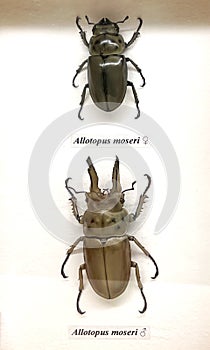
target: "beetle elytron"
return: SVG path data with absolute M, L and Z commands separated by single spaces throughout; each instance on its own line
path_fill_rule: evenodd
M 135 237 L 127 234 L 127 227 L 129 223 L 135 220 L 140 215 L 146 198 L 148 198 L 146 194 L 151 184 L 151 179 L 149 175 L 145 174 L 148 181 L 148 185 L 140 197 L 138 205 L 135 212 L 129 214 L 127 210 L 123 208 L 125 191 L 134 190 L 135 181 L 132 184 L 132 188 L 123 190 L 120 183 L 119 162 L 117 156 L 114 164 L 112 176 L 112 190 L 101 190 L 98 186 L 98 176 L 89 156 L 87 162 L 89 166 L 88 171 L 91 183 L 90 188 L 90 192 L 85 192 L 87 207 L 84 215 L 80 215 L 78 210 L 76 197 L 73 192 L 77 193 L 81 193 L 69 186 L 69 177 L 65 183 L 67 189 L 71 195 L 70 199 L 73 213 L 78 222 L 83 225 L 84 236 L 79 237 L 69 248 L 61 269 L 61 273 L 64 278 L 68 277 L 64 274 L 64 267 L 69 257 L 79 242 L 83 242 L 84 262 L 79 268 L 79 292 L 77 300 L 77 311 L 81 314 L 85 313 L 80 309 L 79 302 L 82 291 L 84 289 L 83 280 L 83 270 L 86 270 L 88 279 L 92 287 L 97 294 L 108 299 L 112 299 L 122 294 L 126 288 L 130 278 L 130 273 L 131 267 L 135 268 L 136 277 L 137 283 L 144 301 L 144 306 L 140 313 L 146 312 L 147 304 L 143 290 L 143 286 L 141 282 L 139 268 L 136 262 L 131 260 L 131 256 L 130 241 L 133 241 L 153 262 L 156 270 L 153 279 L 158 276 L 158 267 L 154 259 Z
M 108 112 L 117 108 L 122 103 L 128 86 L 132 88 L 134 98 L 137 110 L 137 119 L 140 115 L 139 102 L 137 93 L 133 82 L 127 80 L 127 62 L 130 62 L 135 68 L 142 78 L 142 88 L 145 84 L 145 79 L 141 71 L 141 70 L 135 62 L 122 54 L 137 38 L 143 22 L 142 18 L 138 18 L 139 22 L 138 28 L 133 34 L 133 35 L 127 44 L 119 33 L 119 28 L 118 23 L 123 23 L 130 17 L 126 16 L 122 21 L 114 22 L 111 21 L 107 18 L 103 18 L 97 23 L 90 22 L 88 17 L 85 16 L 88 23 L 94 25 L 92 30 L 93 35 L 88 43 L 85 32 L 79 24 L 80 17 L 76 17 L 76 24 L 80 31 L 80 35 L 84 45 L 88 47 L 90 55 L 78 68 L 73 79 L 73 86 L 76 87 L 75 82 L 76 77 L 83 69 L 87 63 L 88 75 L 88 83 L 84 86 L 80 103 L 80 109 L 78 115 L 80 119 L 84 119 L 81 116 L 81 111 L 84 104 L 87 89 L 89 88 L 90 94 L 94 103 L 101 109 Z

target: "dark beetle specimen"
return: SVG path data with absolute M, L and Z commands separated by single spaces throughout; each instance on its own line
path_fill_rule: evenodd
M 144 313 L 147 307 L 147 303 L 143 290 L 143 286 L 141 282 L 139 268 L 137 263 L 131 260 L 131 254 L 130 241 L 132 241 L 151 259 L 155 266 L 156 270 L 153 279 L 158 276 L 158 268 L 156 263 L 150 254 L 135 237 L 127 234 L 127 228 L 129 223 L 134 221 L 140 215 L 146 198 L 148 198 L 146 194 L 150 186 L 151 182 L 150 176 L 146 174 L 148 184 L 144 192 L 140 197 L 138 205 L 135 212 L 129 214 L 127 210 L 123 208 L 124 202 L 124 195 L 126 191 L 134 190 L 134 186 L 135 182 L 132 183 L 132 188 L 122 191 L 120 182 L 119 161 L 117 157 L 113 168 L 112 181 L 113 185 L 111 190 L 101 190 L 98 186 L 98 176 L 89 156 L 87 162 L 89 166 L 88 171 L 91 183 L 89 192 L 82 191 L 78 192 L 69 186 L 70 177 L 66 181 L 66 187 L 71 196 L 70 201 L 71 201 L 73 213 L 78 222 L 83 225 L 84 236 L 79 237 L 70 247 L 61 269 L 61 273 L 64 278 L 68 277 L 64 274 L 64 267 L 70 255 L 79 242 L 83 241 L 84 262 L 79 269 L 79 292 L 77 300 L 77 309 L 80 314 L 85 313 L 80 310 L 79 302 L 82 291 L 84 288 L 82 271 L 86 270 L 89 282 L 96 293 L 101 296 L 108 299 L 112 299 L 122 294 L 126 288 L 130 278 L 130 273 L 131 267 L 135 268 L 136 277 L 137 283 L 144 301 L 144 306 L 140 313 Z M 73 193 L 83 193 L 86 195 L 87 209 L 83 215 L 79 214 L 76 197 Z
M 138 28 L 133 34 L 132 38 L 126 44 L 123 38 L 119 33 L 119 28 L 118 23 L 123 23 L 129 18 L 126 16 L 123 21 L 113 22 L 107 18 L 103 18 L 96 24 L 89 21 L 89 17 L 85 16 L 88 23 L 94 25 L 92 30 L 93 35 L 88 43 L 85 32 L 79 24 L 80 18 L 76 18 L 77 27 L 79 28 L 81 37 L 84 44 L 88 47 L 90 55 L 78 68 L 73 79 L 73 86 L 76 87 L 75 80 L 77 76 L 87 63 L 88 75 L 88 83 L 84 86 L 80 103 L 80 109 L 78 115 L 80 119 L 84 119 L 81 116 L 81 112 L 85 99 L 87 89 L 89 88 L 90 94 L 95 104 L 101 109 L 108 112 L 117 108 L 122 103 L 128 86 L 132 88 L 134 98 L 137 110 L 137 119 L 140 115 L 139 102 L 137 93 L 133 83 L 127 80 L 127 62 L 130 62 L 135 68 L 142 78 L 142 88 L 145 84 L 145 79 L 140 69 L 136 63 L 129 58 L 126 58 L 122 53 L 136 40 L 140 33 L 139 32 L 143 22 L 141 18 L 138 18 L 139 22 Z

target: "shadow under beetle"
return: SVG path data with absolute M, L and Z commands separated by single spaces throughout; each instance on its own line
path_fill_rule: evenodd
M 112 189 L 101 190 L 98 186 L 98 175 L 89 156 L 87 162 L 89 166 L 88 171 L 91 183 L 90 188 L 90 192 L 80 191 L 76 191 L 73 187 L 69 186 L 69 177 L 65 183 L 67 189 L 71 196 L 70 200 L 72 205 L 72 210 L 75 217 L 78 222 L 83 225 L 84 236 L 79 237 L 70 247 L 61 268 L 61 274 L 65 279 L 64 267 L 69 257 L 79 242 L 83 242 L 84 263 L 79 268 L 79 293 L 77 299 L 77 311 L 81 314 L 85 313 L 80 309 L 79 302 L 82 291 L 84 289 L 83 280 L 83 270 L 86 270 L 88 279 L 92 287 L 97 294 L 108 299 L 112 299 L 122 294 L 126 288 L 130 278 L 131 266 L 135 269 L 137 283 L 144 301 L 144 306 L 140 313 L 144 313 L 147 307 L 147 303 L 143 290 L 143 286 L 141 282 L 139 268 L 136 262 L 131 260 L 131 253 L 130 242 L 134 242 L 143 252 L 147 256 L 151 259 L 155 266 L 156 271 L 153 280 L 158 276 L 158 267 L 154 259 L 135 237 L 127 234 L 127 228 L 129 223 L 134 221 L 140 215 L 147 196 L 146 194 L 151 184 L 151 179 L 149 175 L 145 174 L 149 183 L 140 198 L 135 213 L 130 213 L 123 207 L 124 203 L 124 195 L 126 191 L 134 190 L 134 186 L 135 182 L 132 183 L 132 188 L 123 190 L 120 183 L 119 162 L 117 156 L 114 164 L 112 176 Z M 85 193 L 87 205 L 87 209 L 83 215 L 80 216 L 77 205 L 77 199 L 74 193 Z
M 92 30 L 93 35 L 88 43 L 86 34 L 79 23 L 80 19 L 77 15 L 76 22 L 80 35 L 84 45 L 88 47 L 90 55 L 78 68 L 73 79 L 73 86 L 76 87 L 75 82 L 76 77 L 83 69 L 87 63 L 88 77 L 88 82 L 84 87 L 82 92 L 78 117 L 82 120 L 81 113 L 85 99 L 87 89 L 89 88 L 90 94 L 94 103 L 101 109 L 108 112 L 113 110 L 120 106 L 123 101 L 128 85 L 132 88 L 134 98 L 137 110 L 137 114 L 136 118 L 140 117 L 139 101 L 137 93 L 133 82 L 127 80 L 127 62 L 130 62 L 135 68 L 142 78 L 142 88 L 145 84 L 145 79 L 141 71 L 141 70 L 135 62 L 122 54 L 137 38 L 141 34 L 139 32 L 143 22 L 142 18 L 138 18 L 139 24 L 131 39 L 126 43 L 123 38 L 119 33 L 119 28 L 118 23 L 123 23 L 130 17 L 126 16 L 122 21 L 114 22 L 111 21 L 107 18 L 103 18 L 97 23 L 90 22 L 88 17 L 85 16 L 88 23 L 94 25 Z

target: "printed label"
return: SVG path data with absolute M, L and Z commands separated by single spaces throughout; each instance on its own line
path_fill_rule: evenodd
M 150 338 L 150 334 L 149 327 L 139 327 L 131 326 L 127 327 L 121 326 L 123 327 L 117 326 L 81 326 L 71 326 L 69 329 L 69 338 L 72 339 L 148 339 Z

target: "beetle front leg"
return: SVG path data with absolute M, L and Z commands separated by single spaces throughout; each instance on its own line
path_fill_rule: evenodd
M 72 210 L 73 214 L 78 222 L 81 224 L 83 224 L 83 215 L 79 215 L 79 212 L 77 206 L 77 201 L 76 197 L 72 197 L 70 200 L 72 204 Z
M 75 85 L 75 81 L 77 76 L 82 70 L 85 65 L 88 61 L 88 59 L 87 59 L 83 62 L 82 63 L 76 71 L 76 73 L 73 79 L 72 84 L 76 89 L 78 86 L 79 85 Z
M 126 59 L 127 63 L 128 61 L 131 62 L 131 63 L 135 68 L 140 75 L 142 79 L 143 83 L 142 83 L 141 87 L 144 87 L 146 83 L 145 78 L 143 75 L 141 70 L 137 64 L 132 60 L 128 57 Z
M 137 110 L 137 116 L 134 118 L 136 119 L 140 117 L 139 101 L 137 93 L 133 83 L 129 81 L 127 81 L 127 86 L 131 86 L 135 102 Z
M 146 298 L 143 292 L 143 286 L 141 282 L 139 268 L 137 263 L 132 261 L 131 262 L 131 267 L 134 267 L 135 269 L 137 283 L 144 301 L 144 306 L 142 310 L 143 311 L 139 311 L 140 313 L 144 313 L 146 311 L 147 307 L 147 305 Z
M 81 224 L 83 224 L 83 215 L 79 215 L 79 213 L 77 205 L 77 199 L 74 195 L 72 191 L 73 190 L 77 193 L 83 192 L 84 191 L 79 191 L 79 192 L 74 189 L 73 187 L 69 186 L 68 185 L 69 180 L 71 180 L 71 178 L 70 177 L 65 180 L 65 186 L 69 193 L 70 193 L 71 197 L 69 200 L 71 201 L 72 206 L 72 210 L 73 214 L 77 221 Z
M 156 270 L 155 275 L 152 277 L 150 278 L 155 279 L 159 274 L 159 270 L 156 262 L 152 256 L 150 254 L 134 236 L 128 236 L 128 238 L 129 240 L 134 242 L 144 253 L 145 255 L 149 257 L 155 266 Z
M 81 106 L 79 111 L 78 114 L 79 119 L 83 120 L 84 118 L 81 117 L 81 112 L 84 104 L 86 93 L 87 88 L 89 88 L 89 86 L 90 85 L 86 84 L 83 89 L 83 91 L 81 97 L 80 106 Z
M 84 237 L 82 236 L 78 238 L 70 247 L 67 251 L 66 257 L 62 265 L 61 270 L 61 274 L 63 277 L 64 278 L 69 278 L 67 277 L 69 276 L 65 275 L 64 270 L 64 268 L 71 254 L 75 248 L 79 243 L 80 242 L 84 240 Z
M 87 40 L 85 31 L 83 30 L 79 23 L 79 22 L 81 19 L 78 15 L 76 18 L 76 24 L 79 30 L 80 30 L 79 32 L 82 40 L 85 46 L 89 47 L 89 44 Z
M 133 45 L 133 42 L 137 39 L 140 34 L 140 32 L 139 32 L 141 27 L 143 23 L 143 20 L 139 17 L 138 19 L 140 23 L 139 24 L 137 30 L 134 32 L 132 37 L 128 43 L 125 43 L 125 47 L 128 48 L 132 43 Z
M 82 292 L 84 288 L 83 277 L 82 271 L 86 269 L 86 265 L 85 264 L 81 264 L 83 265 L 80 265 L 79 272 L 79 282 L 80 280 L 79 288 L 79 293 L 77 299 L 77 304 L 76 302 L 77 307 L 77 311 L 81 314 L 84 314 L 85 312 L 86 311 L 81 311 L 80 306 L 79 308 L 79 303 L 81 295 Z
M 131 213 L 129 216 L 129 222 L 131 222 L 135 221 L 140 214 L 141 214 L 145 200 L 149 197 L 146 194 L 149 189 L 151 185 L 151 177 L 147 174 L 143 175 L 146 176 L 148 180 L 148 184 L 143 193 L 140 197 L 138 205 L 136 209 L 135 214 Z

